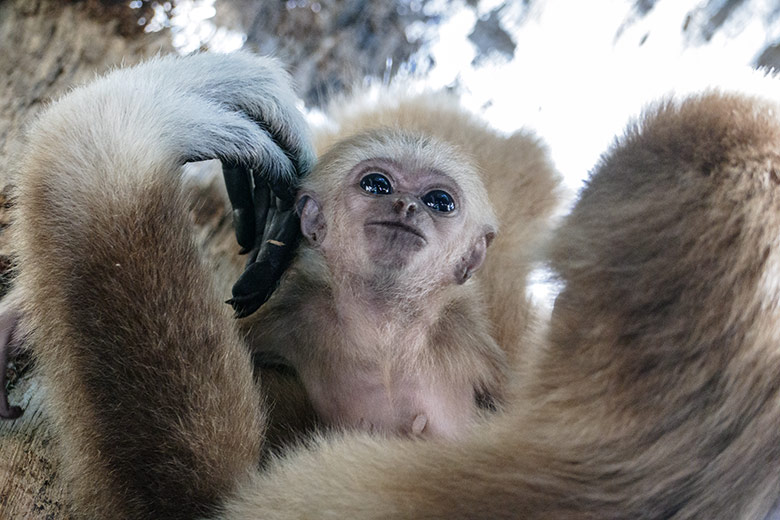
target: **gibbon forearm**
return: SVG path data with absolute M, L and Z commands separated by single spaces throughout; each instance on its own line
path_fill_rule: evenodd
M 264 149 L 243 149 L 242 139 L 262 147 L 261 129 L 248 118 L 208 99 L 218 95 L 225 63 L 212 57 L 195 57 L 180 72 L 191 72 L 199 65 L 211 78 L 178 77 L 186 85 L 177 84 L 176 68 L 184 63 L 171 58 L 115 74 L 75 91 L 49 109 L 34 127 L 19 183 L 19 202 L 16 217 L 21 271 L 17 282 L 24 295 L 24 311 L 48 392 L 48 400 L 62 444 L 64 474 L 73 491 L 76 511 L 91 518 L 190 518 L 207 513 L 258 464 L 263 433 L 262 403 L 253 382 L 250 358 L 239 337 L 229 311 L 194 243 L 180 185 L 180 165 L 189 157 L 219 157 L 248 161 L 263 157 Z M 244 66 L 244 74 L 268 72 L 270 86 L 284 93 L 285 83 L 274 84 L 275 65 L 240 55 L 226 66 Z M 163 82 L 154 69 L 164 61 L 171 75 Z

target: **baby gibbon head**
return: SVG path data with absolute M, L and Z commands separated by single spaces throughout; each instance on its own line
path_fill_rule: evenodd
M 309 245 L 322 253 L 332 270 L 363 278 L 403 275 L 404 280 L 428 286 L 464 283 L 483 263 L 487 248 L 497 231 L 496 218 L 479 175 L 472 163 L 457 147 L 429 136 L 392 129 L 380 129 L 362 133 L 339 142 L 323 155 L 316 168 L 304 182 L 299 193 L 296 206 L 301 218 L 301 230 Z

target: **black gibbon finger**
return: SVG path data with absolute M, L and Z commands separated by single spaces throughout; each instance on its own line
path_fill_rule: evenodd
M 269 183 L 272 190 L 277 199 L 277 208 L 283 210 L 289 210 L 293 205 L 298 187 L 297 183 L 277 182 L 273 183 Z
M 300 235 L 300 226 L 297 214 L 293 210 L 282 212 L 276 212 L 273 217 L 273 221 L 268 224 L 269 234 L 261 245 L 255 262 L 249 265 L 233 287 L 232 291 L 233 297 L 227 303 L 231 304 L 237 318 L 245 317 L 253 313 L 266 302 L 278 285 L 280 279 L 292 260 Z
M 274 205 L 273 201 L 274 197 L 267 182 L 261 181 L 255 183 L 252 193 L 254 208 L 254 236 L 252 237 L 253 247 L 255 250 L 261 247 L 268 223 L 269 219 L 272 220 L 274 216 L 273 213 Z
M 297 192 L 298 179 L 295 167 L 291 159 L 281 148 L 266 151 L 273 152 L 274 158 L 264 163 L 259 164 L 254 168 L 251 171 L 255 187 L 262 186 L 268 186 L 275 195 L 291 205 Z
M 222 167 L 223 175 L 228 196 L 233 209 L 232 213 L 233 223 L 237 241 L 242 248 L 241 255 L 253 248 L 255 240 L 255 225 L 256 219 L 252 193 L 252 182 L 251 171 L 239 165 L 223 163 Z
M 254 214 L 255 218 L 255 235 L 253 239 L 253 248 L 249 251 L 246 259 L 245 268 L 247 268 L 257 260 L 262 244 L 267 233 L 267 229 L 275 214 L 275 206 L 274 201 L 275 197 L 267 183 L 261 183 L 260 185 L 256 185 L 253 191 L 253 195 L 255 210 Z M 242 254 L 246 252 L 242 250 Z
M 290 207 L 294 201 L 297 192 L 298 184 L 298 177 L 292 174 L 295 172 L 292 162 L 285 156 L 285 163 L 275 165 L 276 170 L 272 172 L 261 166 L 261 168 L 252 170 L 255 186 L 268 186 L 275 196 L 282 200 L 284 208 Z M 270 174 L 275 172 L 275 176 Z
M 276 208 L 273 219 L 269 219 L 264 238 L 264 242 L 283 244 L 292 244 L 297 245 L 299 239 L 301 235 L 300 226 L 300 219 L 293 207 L 280 199 L 275 198 Z

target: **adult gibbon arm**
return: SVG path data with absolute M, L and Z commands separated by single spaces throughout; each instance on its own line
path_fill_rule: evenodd
M 131 69 L 119 70 L 66 96 L 45 112 L 32 129 L 20 180 L 15 224 L 21 269 L 17 284 L 23 296 L 23 312 L 47 388 L 49 404 L 62 445 L 64 475 L 72 488 L 77 511 L 89 518 L 190 518 L 208 513 L 259 462 L 264 420 L 248 354 L 193 240 L 179 179 L 182 164 L 189 160 L 214 158 L 260 172 L 259 179 L 294 185 L 296 169 L 305 170 L 314 162 L 305 123 L 296 108 L 288 77 L 274 61 L 243 54 L 227 56 L 204 55 L 158 59 Z

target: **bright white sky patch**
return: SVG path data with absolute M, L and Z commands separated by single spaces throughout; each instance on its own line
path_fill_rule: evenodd
M 740 8 L 709 42 L 696 41 L 695 31 L 682 29 L 688 13 L 695 13 L 703 2 L 694 0 L 660 0 L 643 20 L 635 15 L 632 1 L 597 0 L 574 2 L 567 0 L 536 2 L 524 23 L 517 23 L 518 13 L 507 7 L 500 21 L 517 45 L 512 61 L 498 59 L 476 67 L 471 64 L 476 51 L 468 38 L 476 18 L 468 7 L 458 10 L 443 22 L 434 40 L 420 51 L 433 56 L 436 64 L 427 74 L 427 84 L 435 88 L 457 83 L 462 87 L 464 104 L 487 119 L 498 129 L 509 132 L 524 127 L 532 129 L 548 143 L 554 161 L 569 187 L 576 191 L 600 155 L 646 103 L 673 91 L 684 92 L 703 85 L 719 82 L 719 76 L 750 65 L 765 46 L 780 37 L 780 24 L 766 25 L 767 14 L 778 7 L 775 2 L 756 0 Z M 486 14 L 496 1 L 482 0 L 479 11 Z
M 177 0 L 175 7 L 168 2 L 154 3 L 154 15 L 144 29 L 148 32 L 155 32 L 167 27 L 170 28 L 173 47 L 181 54 L 187 54 L 197 51 L 207 44 L 212 52 L 227 53 L 240 49 L 246 40 L 246 34 L 223 27 L 217 27 L 212 20 L 216 13 L 214 5 L 215 0 Z M 130 1 L 130 7 L 140 7 L 140 0 Z

